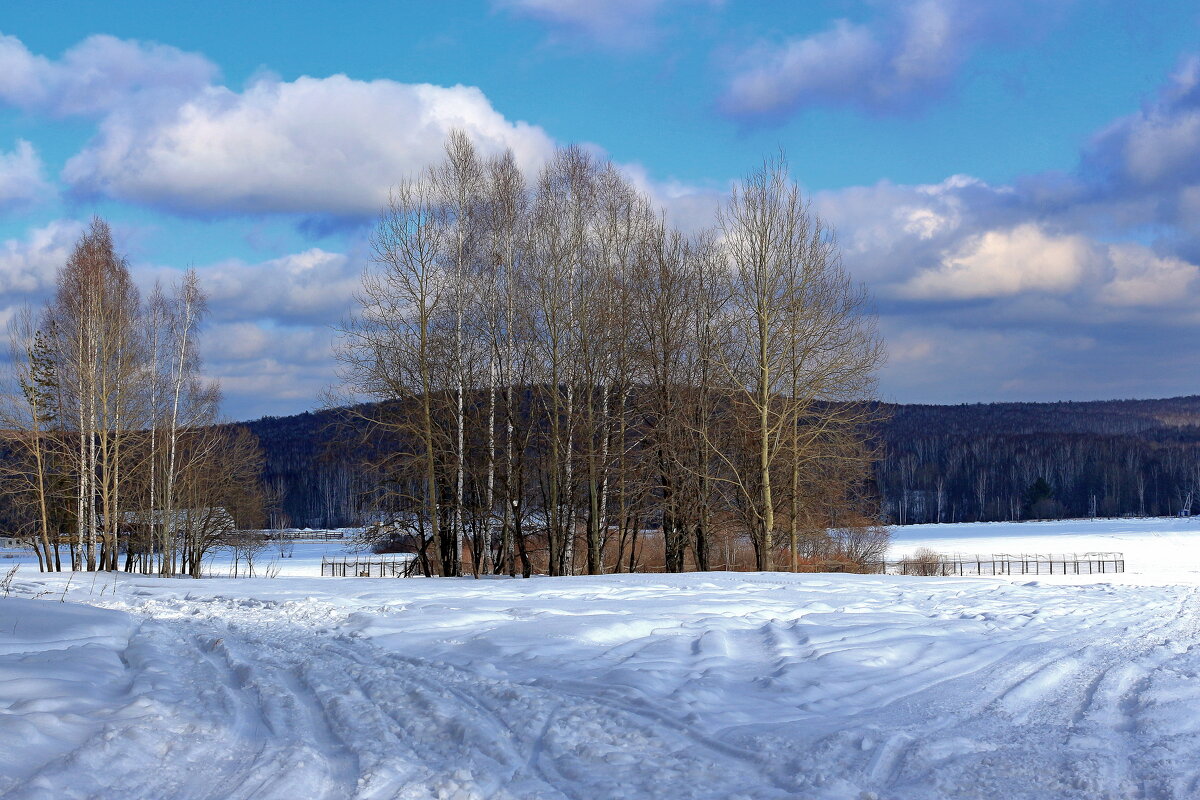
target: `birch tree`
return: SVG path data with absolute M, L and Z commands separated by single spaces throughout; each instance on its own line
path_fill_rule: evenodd
M 866 294 L 850 280 L 836 255 L 836 245 L 788 175 L 786 162 L 781 158 L 767 162 L 735 188 L 720 214 L 718 226 L 724 258 L 731 274 L 730 294 L 724 317 L 725 342 L 716 359 L 730 390 L 732 447 L 717 448 L 726 471 L 723 481 L 750 532 L 759 569 L 774 569 L 777 504 L 783 494 L 777 480 L 784 474 L 795 478 L 820 438 L 853 423 L 853 401 L 869 398 L 883 351 L 865 307 Z

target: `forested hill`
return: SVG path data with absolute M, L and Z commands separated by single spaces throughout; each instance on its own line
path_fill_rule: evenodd
M 1045 403 L 1005 403 L 947 406 L 913 405 L 891 406 L 892 416 L 881 432 L 885 455 L 875 471 L 883 512 L 895 523 L 1013 519 L 1035 517 L 1144 514 L 1173 514 L 1186 507 L 1200 488 L 1200 395 L 1167 399 Z
M 982 429 L 1009 434 L 1064 433 L 1089 433 L 1107 435 L 1136 434 L 1147 431 L 1172 431 L 1200 425 L 1200 395 L 1165 399 L 1038 403 L 1007 403 L 944 405 L 889 405 L 893 417 L 890 430 L 902 436 L 911 436 L 934 427 L 943 434 L 973 434 Z
M 958 405 L 889 405 L 890 418 L 878 432 L 884 455 L 875 472 L 882 512 L 894 523 L 912 523 L 1027 518 L 1031 516 L 1069 516 L 1177 513 L 1200 488 L 1200 395 L 1167 399 L 1045 403 L 1005 403 Z M 280 509 L 272 523 L 319 527 L 357 524 L 363 486 L 356 467 L 359 444 L 335 440 L 336 411 L 318 411 L 286 417 L 268 417 L 243 424 L 259 437 L 267 458 L 267 480 L 280 496 Z

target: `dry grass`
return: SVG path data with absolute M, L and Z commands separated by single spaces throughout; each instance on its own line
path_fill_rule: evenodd
M 666 571 L 665 544 L 660 530 L 641 530 L 636 536 L 628 535 L 622 547 L 614 528 L 605 544 L 603 555 L 603 574 L 626 573 L 662 573 Z M 844 529 L 823 536 L 819 555 L 800 557 L 796 571 L 806 573 L 820 572 L 869 573 L 878 572 L 881 558 L 876 551 L 879 547 L 863 548 L 857 545 L 860 538 L 849 538 Z M 731 526 L 715 526 L 709 537 L 709 571 L 751 572 L 757 569 L 754 548 L 749 538 Z M 526 548 L 534 574 L 549 574 L 549 547 L 544 533 L 526 534 Z M 581 574 L 587 571 L 587 542 L 582 529 L 577 535 L 574 545 L 574 573 Z M 789 571 L 791 560 L 789 548 L 785 544 L 775 549 L 774 560 L 776 571 Z M 863 529 L 872 542 L 886 548 L 887 529 L 871 527 Z M 685 560 L 684 571 L 698 571 L 693 547 L 689 546 Z M 468 545 L 464 550 L 463 568 L 466 575 L 472 571 L 472 552 Z M 522 571 L 518 556 L 517 572 Z M 852 540 L 857 546 L 847 546 Z

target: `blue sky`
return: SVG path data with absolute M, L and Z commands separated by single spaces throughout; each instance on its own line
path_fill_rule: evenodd
M 557 143 L 590 142 L 626 169 L 686 228 L 705 225 L 727 184 L 782 145 L 797 178 L 840 234 L 847 267 L 871 288 L 892 356 L 881 380 L 885 399 L 919 402 L 1082 399 L 1200 393 L 1200 311 L 1200 10 L 1189 2 L 1108 0 L 826 0 L 510 0 L 326 3 L 102 4 L 60 1 L 5 9 L 0 33 L 0 308 L 42 300 L 81 223 L 96 212 L 112 220 L 139 280 L 146 284 L 195 264 L 214 299 L 204 346 L 209 371 L 224 382 L 228 415 L 237 418 L 310 409 L 333 378 L 330 327 L 349 307 L 373 211 L 389 184 L 436 157 L 444 130 L 459 124 L 486 147 L 513 146 L 529 170 Z

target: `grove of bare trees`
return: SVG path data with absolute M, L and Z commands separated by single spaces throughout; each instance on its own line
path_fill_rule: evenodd
M 0 404 L 4 454 L 0 482 L 6 502 L 6 518 L 33 545 L 43 569 L 134 570 L 146 573 L 200 575 L 203 557 L 237 526 L 258 528 L 264 501 L 260 486 L 261 456 L 256 441 L 245 431 L 218 426 L 219 387 L 201 376 L 196 342 L 206 300 L 195 273 L 189 269 L 174 288 L 157 287 L 143 300 L 105 222 L 95 219 L 58 273 L 56 293 L 43 311 L 23 310 L 9 325 L 13 385 Z
M 520 172 L 511 153 L 486 158 L 458 131 L 448 138 L 444 161 L 396 186 L 373 234 L 373 265 L 365 272 L 355 312 L 341 327 L 338 348 L 345 386 L 338 400 L 373 400 L 348 411 L 371 457 L 373 536 L 407 543 L 427 575 L 571 573 L 640 569 L 647 536 L 661 543 L 663 566 L 668 572 L 728 565 L 731 547 L 749 545 L 755 569 L 794 568 L 830 559 L 878 557 L 880 536 L 846 532 L 874 530 L 867 482 L 875 455 L 866 434 L 878 406 L 869 402 L 883 351 L 864 292 L 843 269 L 835 237 L 802 196 L 781 158 L 767 161 L 731 191 L 713 228 L 688 236 L 668 224 L 663 213 L 616 168 L 576 146 L 562 148 L 532 179 Z

